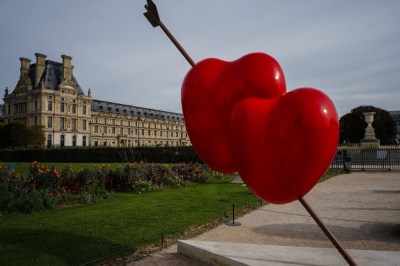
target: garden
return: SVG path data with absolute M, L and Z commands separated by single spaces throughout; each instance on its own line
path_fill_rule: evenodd
M 0 216 L 0 265 L 74 265 L 89 264 L 109 259 L 122 254 L 134 254 L 139 257 L 144 254 L 160 247 L 162 238 L 164 246 L 173 243 L 179 238 L 186 238 L 197 234 L 230 219 L 232 204 L 235 204 L 238 214 L 242 213 L 259 206 L 260 202 L 245 186 L 230 183 L 233 177 L 216 173 L 201 164 L 105 164 L 87 165 L 83 168 L 76 167 L 77 164 L 51 165 L 34 162 L 27 166 L 14 163 L 12 168 L 10 163 L 1 165 L 0 170 L 1 209 Z
M 174 188 L 189 185 L 205 183 L 221 180 L 223 175 L 210 170 L 203 164 L 196 163 L 184 164 L 185 163 L 171 165 L 165 164 L 125 164 L 112 167 L 106 164 L 101 164 L 94 167 L 87 167 L 76 170 L 70 165 L 66 164 L 60 170 L 55 166 L 44 165 L 34 161 L 28 168 L 25 175 L 14 169 L 12 163 L 7 166 L 0 164 L 0 211 L 13 212 L 11 211 L 26 212 L 39 211 L 45 209 L 50 209 L 54 207 L 77 204 L 91 204 L 99 200 L 109 198 L 113 192 L 123 192 L 139 194 L 166 188 Z
M 230 183 L 234 176 L 222 175 L 212 171 L 202 164 L 142 164 L 42 164 L 34 162 L 29 164 L 9 163 L 1 165 L 0 170 L 1 209 L 0 216 L 0 265 L 79 265 L 103 263 L 128 254 L 137 258 L 175 242 L 179 239 L 190 238 L 231 219 L 231 208 L 235 203 L 235 212 L 239 215 L 259 207 L 261 202 L 244 185 Z M 329 171 L 325 176 L 335 175 L 336 171 Z

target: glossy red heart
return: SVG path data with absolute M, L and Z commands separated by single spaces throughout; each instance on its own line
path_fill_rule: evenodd
M 286 92 L 286 86 L 283 72 L 278 62 L 269 55 L 262 53 L 253 53 L 244 56 L 235 61 L 228 62 L 212 58 L 201 61 L 194 66 L 187 74 L 183 82 L 181 96 L 183 113 L 187 130 L 192 144 L 197 153 L 208 166 L 214 170 L 227 173 L 236 171 L 229 142 L 229 113 L 234 104 L 242 99 L 251 98 L 269 99 L 280 95 Z
M 338 117 L 334 104 L 324 93 L 315 89 L 307 88 L 301 88 L 272 99 L 246 99 L 239 102 L 233 107 L 231 113 L 230 128 L 231 136 L 230 140 L 235 161 L 240 175 L 248 187 L 259 197 L 268 202 L 280 204 L 291 202 L 305 195 L 318 181 L 329 166 L 337 148 L 339 132 Z

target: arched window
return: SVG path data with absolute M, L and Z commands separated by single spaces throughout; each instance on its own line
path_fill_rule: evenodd
M 86 146 L 86 136 L 83 136 L 82 139 L 82 146 Z
M 72 146 L 76 146 L 77 142 L 77 136 L 75 135 L 73 135 L 72 140 Z

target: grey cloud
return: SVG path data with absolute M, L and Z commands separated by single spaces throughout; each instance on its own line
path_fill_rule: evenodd
M 260 51 L 268 53 L 278 60 L 284 69 L 289 90 L 303 86 L 318 87 L 334 100 L 340 115 L 361 104 L 373 104 L 389 110 L 399 110 L 400 60 L 400 24 L 397 13 L 400 8 L 400 1 L 318 1 L 314 0 L 294 1 L 237 0 L 231 1 L 182 1 L 178 0 L 162 1 L 155 0 L 162 19 L 196 62 L 208 57 L 218 57 L 225 60 L 234 60 L 249 52 Z M 189 65 L 159 28 L 152 28 L 143 16 L 145 1 L 60 1 L 40 0 L 33 2 L 6 0 L 0 2 L 0 30 L 2 37 L 0 44 L 0 92 L 7 86 L 13 88 L 18 80 L 19 66 L 18 58 L 22 56 L 34 59 L 34 52 L 43 52 L 51 60 L 60 61 L 60 55 L 66 53 L 73 57 L 75 75 L 85 91 L 90 87 L 95 98 L 160 109 L 180 112 L 180 87 Z

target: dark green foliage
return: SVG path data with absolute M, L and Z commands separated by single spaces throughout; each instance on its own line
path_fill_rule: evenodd
M 33 149 L 23 150 L 0 150 L 0 161 L 7 161 L 30 162 L 34 161 L 51 162 L 59 162 L 112 163 L 116 162 L 131 163 L 138 162 L 151 163 L 178 163 L 201 162 L 201 160 L 197 155 L 192 147 L 146 147 L 124 148 L 112 148 L 82 147 L 80 148 Z
M 43 147 L 43 146 L 45 142 L 45 137 L 43 129 L 43 126 L 38 125 L 35 125 L 28 127 L 29 132 L 28 145 L 28 146 L 39 147 Z
M 379 139 L 381 144 L 385 145 L 389 144 L 393 144 L 396 133 L 396 127 L 392 117 L 388 111 L 372 106 L 359 106 L 359 107 L 352 109 L 351 112 L 345 115 L 340 118 L 340 142 L 343 143 L 344 141 L 352 143 L 360 143 L 360 140 L 364 138 L 365 134 L 365 128 L 367 127 L 367 123 L 364 120 L 363 112 L 377 112 L 374 116 L 374 121 L 372 124 L 375 130 L 375 136 Z
M 45 139 L 42 126 L 32 126 L 28 127 L 23 124 L 19 123 L 10 123 L 5 125 L 0 126 L 0 147 L 6 148 L 9 147 L 39 147 L 43 146 Z
M 28 145 L 29 140 L 27 136 L 29 136 L 28 130 L 26 126 L 20 123 L 11 123 L 5 125 L 1 127 L 0 131 L 1 131 L 0 135 L 1 135 L 0 141 L 1 141 L 0 145 L 3 147 L 8 147 L 13 146 L 20 147 L 24 147 Z

